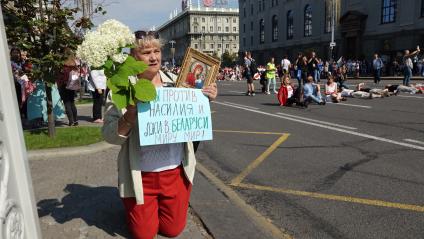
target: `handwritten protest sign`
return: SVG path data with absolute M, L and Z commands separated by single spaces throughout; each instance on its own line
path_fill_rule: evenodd
M 157 97 L 154 101 L 147 103 L 138 103 L 138 114 L 140 142 L 141 146 L 175 143 L 191 141 L 197 141 L 212 140 L 212 125 L 209 99 L 204 95 L 200 89 L 176 88 L 157 88 Z

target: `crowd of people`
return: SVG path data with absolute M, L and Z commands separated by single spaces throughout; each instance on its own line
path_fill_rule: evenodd
M 261 92 L 265 94 L 277 94 L 281 105 L 291 106 L 295 103 L 300 106 L 307 107 L 310 103 L 314 102 L 320 105 L 324 105 L 328 102 L 338 103 L 342 101 L 346 101 L 348 97 L 372 99 L 395 95 L 400 92 L 417 93 L 422 93 L 424 88 L 422 84 L 411 84 L 412 73 L 414 68 L 413 59 L 417 57 L 420 52 L 419 46 L 412 52 L 405 50 L 403 58 L 403 68 L 404 76 L 402 84 L 380 86 L 382 72 L 385 63 L 376 52 L 371 63 L 372 74 L 374 78 L 374 88 L 369 88 L 365 87 L 364 83 L 359 83 L 351 90 L 346 83 L 349 74 L 358 77 L 361 73 L 361 62 L 357 61 L 345 61 L 342 57 L 335 61 L 324 61 L 313 51 L 309 54 L 298 53 L 297 57 L 293 62 L 289 60 L 287 55 L 283 57 L 280 64 L 275 64 L 275 58 L 271 57 L 268 63 L 259 65 L 252 57 L 250 52 L 245 52 L 244 62 L 241 75 L 247 80 L 247 90 L 246 95 L 253 96 L 256 94 L 253 84 L 254 80 L 259 80 L 261 87 Z M 320 83 L 322 79 L 325 79 L 324 89 L 322 91 Z M 298 81 L 296 85 L 291 82 L 292 78 Z M 278 90 L 276 85 L 278 81 L 281 85 Z
M 76 93 L 84 94 L 89 92 L 92 97 L 93 103 L 92 113 L 93 117 L 92 122 L 97 123 L 103 123 L 102 110 L 102 105 L 104 105 L 106 88 L 106 77 L 103 70 L 92 70 L 85 64 L 75 57 L 75 54 L 69 49 L 65 49 L 64 54 L 68 57 L 64 63 L 61 72 L 56 77 L 55 84 L 51 88 L 51 92 L 55 117 L 60 119 L 64 112 L 68 119 L 68 126 L 78 126 L 78 113 L 75 103 Z M 33 126 L 38 127 L 43 125 L 43 121 L 47 121 L 47 109 L 45 87 L 44 82 L 34 79 L 33 71 L 33 65 L 30 60 L 28 53 L 17 48 L 11 48 L 10 53 L 11 65 L 16 92 L 19 109 L 22 119 L 35 122 Z

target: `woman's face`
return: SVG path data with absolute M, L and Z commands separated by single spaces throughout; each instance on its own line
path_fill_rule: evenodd
M 161 67 L 161 49 L 158 47 L 151 46 L 144 48 L 140 48 L 135 51 L 134 56 L 136 59 L 144 62 L 148 65 L 148 69 L 140 75 L 144 77 L 148 79 L 152 79 L 149 77 L 155 76 L 159 71 Z

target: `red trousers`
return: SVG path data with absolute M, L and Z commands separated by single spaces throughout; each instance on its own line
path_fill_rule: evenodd
M 152 239 L 158 234 L 168 237 L 176 237 L 182 232 L 186 224 L 187 215 L 189 200 L 192 185 L 187 179 L 184 173 L 182 166 L 175 169 L 158 172 L 142 172 L 142 176 L 144 195 L 144 205 L 136 205 L 135 198 L 122 198 L 126 211 L 129 230 L 131 231 L 135 239 Z

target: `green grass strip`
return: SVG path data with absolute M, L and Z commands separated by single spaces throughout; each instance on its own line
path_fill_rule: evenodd
M 56 134 L 54 138 L 50 138 L 48 135 L 48 130 L 46 129 L 33 130 L 29 131 L 24 131 L 24 136 L 26 144 L 27 150 L 45 149 L 52 148 L 69 147 L 82 146 L 91 144 L 99 142 L 103 140 L 100 127 L 72 127 L 60 128 L 56 127 Z

